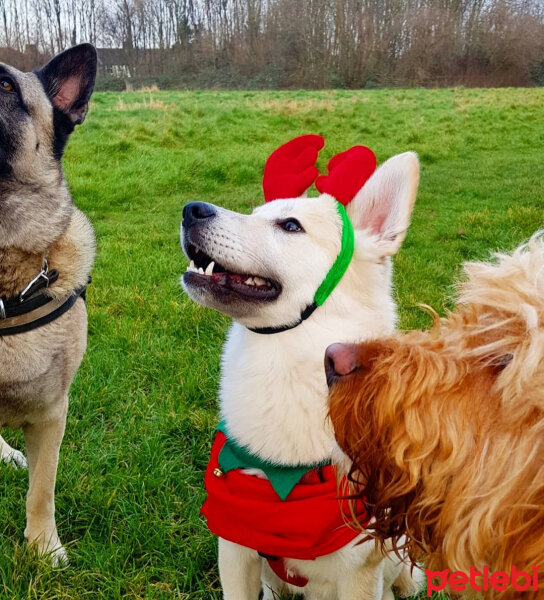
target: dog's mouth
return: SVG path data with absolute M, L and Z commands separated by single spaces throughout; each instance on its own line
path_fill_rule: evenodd
M 279 283 L 271 279 L 265 278 L 255 274 L 234 272 L 226 268 L 193 244 L 185 244 L 185 250 L 190 262 L 184 275 L 184 281 L 188 284 L 203 287 L 207 286 L 212 291 L 216 293 L 233 293 L 245 299 L 254 300 L 264 300 L 268 301 L 275 300 L 281 292 L 281 287 Z

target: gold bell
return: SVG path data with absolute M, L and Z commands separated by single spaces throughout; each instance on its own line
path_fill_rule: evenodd
M 223 471 L 221 469 L 217 468 L 215 468 L 213 472 L 214 476 L 218 477 L 222 477 L 223 475 Z

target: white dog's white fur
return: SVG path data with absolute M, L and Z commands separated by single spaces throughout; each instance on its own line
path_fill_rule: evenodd
M 201 233 L 203 251 L 228 269 L 241 273 L 249 273 L 279 281 L 282 291 L 275 301 L 221 306 L 220 299 L 183 282 L 187 293 L 198 302 L 226 313 L 234 318 L 223 353 L 220 397 L 220 411 L 229 432 L 239 443 L 261 458 L 284 464 L 306 464 L 331 459 L 336 451 L 334 433 L 327 419 L 327 387 L 323 364 L 325 348 L 333 342 L 362 340 L 388 334 L 395 328 L 396 314 L 392 293 L 392 268 L 390 256 L 397 252 L 405 236 L 417 192 L 419 169 L 416 154 L 407 153 L 391 158 L 378 169 L 348 206 L 347 211 L 355 230 L 355 252 L 347 272 L 326 302 L 299 326 L 281 333 L 264 335 L 252 332 L 247 328 L 278 326 L 296 322 L 301 312 L 310 302 L 340 251 L 341 225 L 334 198 L 325 194 L 317 198 L 302 198 L 275 201 L 259 207 L 250 215 L 242 215 L 221 209 Z M 316 600 L 393 600 L 392 583 L 405 597 L 417 593 L 423 580 L 420 572 L 413 573 L 393 555 L 383 557 L 372 542 L 359 543 L 359 538 L 343 549 L 314 561 L 286 560 L 287 567 L 310 580 L 303 592 L 306 598 Z M 219 539 L 219 567 L 225 600 L 257 600 L 262 584 L 265 600 L 271 600 L 281 591 L 300 593 L 302 589 L 288 586 L 279 580 L 256 551 Z M 303 233 L 285 233 L 276 224 L 286 218 L 297 219 L 304 229 Z

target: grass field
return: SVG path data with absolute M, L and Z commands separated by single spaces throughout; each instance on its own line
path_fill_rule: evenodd
M 216 416 L 219 352 L 229 320 L 189 302 L 177 282 L 186 265 L 177 241 L 182 205 L 190 200 L 204 200 L 246 212 L 262 202 L 260 179 L 267 153 L 291 137 L 306 132 L 322 133 L 328 141 L 320 160 L 323 167 L 330 155 L 359 142 L 373 147 L 380 161 L 405 150 L 417 150 L 422 164 L 421 185 L 411 229 L 396 262 L 396 288 L 402 327 L 427 326 L 427 319 L 415 306 L 424 301 L 442 312 L 447 308 L 454 276 L 463 260 L 487 257 L 490 250 L 512 248 L 544 224 L 544 92 L 543 88 L 492 90 L 383 90 L 356 92 L 145 92 L 96 94 L 86 123 L 72 136 L 64 164 L 76 203 L 91 217 L 99 239 L 99 253 L 89 294 L 90 330 L 88 353 L 72 390 L 66 437 L 62 450 L 57 489 L 57 516 L 61 538 L 67 544 L 72 565 L 56 572 L 32 560 L 23 542 L 26 473 L 0 465 L 0 599 L 220 599 L 215 543 L 198 514 L 203 497 L 202 477 Z M 6 432 L 6 440 L 22 448 L 20 433 Z

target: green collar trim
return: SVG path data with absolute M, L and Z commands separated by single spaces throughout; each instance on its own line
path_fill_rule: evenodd
M 263 471 L 281 500 L 285 500 L 306 473 L 316 468 L 330 464 L 330 461 L 306 465 L 289 466 L 270 462 L 250 453 L 247 449 L 237 444 L 227 431 L 224 419 L 217 426 L 216 430 L 224 433 L 227 439 L 219 455 L 219 468 L 225 473 L 237 469 L 259 469 Z
M 327 299 L 343 277 L 352 259 L 354 253 L 355 241 L 354 230 L 345 208 L 340 202 L 336 202 L 336 206 L 342 222 L 342 230 L 341 249 L 333 265 L 316 292 L 314 296 L 314 301 L 317 306 L 321 306 Z
M 253 332 L 261 334 L 271 334 L 280 333 L 295 328 L 308 318 L 320 306 L 324 303 L 341 280 L 347 269 L 353 257 L 355 245 L 355 236 L 352 224 L 348 216 L 345 208 L 340 202 L 336 202 L 336 206 L 342 222 L 342 228 L 341 249 L 333 265 L 320 285 L 314 296 L 313 302 L 306 307 L 302 312 L 298 321 L 288 325 L 272 327 L 252 328 L 248 328 Z

